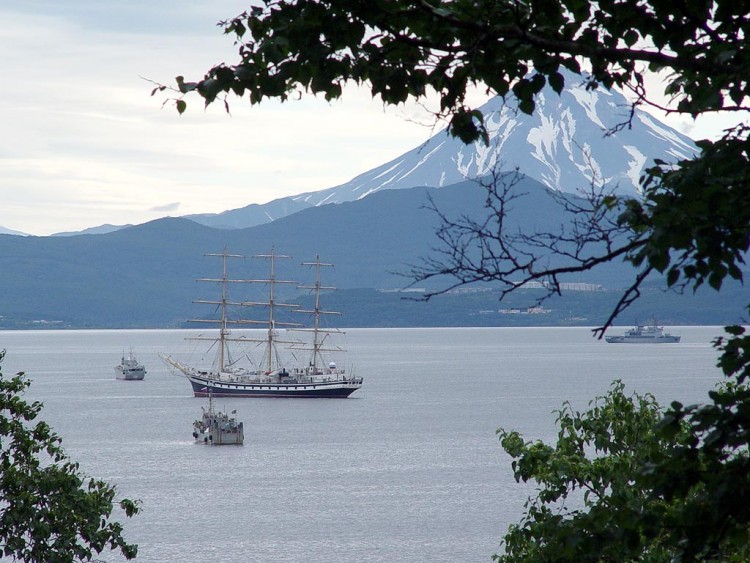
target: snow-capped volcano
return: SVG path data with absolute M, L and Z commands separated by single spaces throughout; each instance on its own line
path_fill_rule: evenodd
M 204 225 L 224 229 L 245 228 L 268 223 L 308 207 L 357 200 L 381 190 L 420 187 L 442 187 L 485 175 L 494 169 L 509 171 L 515 169 L 553 189 L 574 193 L 605 185 L 621 194 L 638 194 L 641 173 L 657 159 L 672 162 L 692 157 L 697 150 L 693 141 L 642 110 L 636 109 L 631 119 L 631 105 L 621 93 L 604 89 L 586 90 L 581 77 L 565 72 L 566 87 L 560 95 L 548 87 L 537 96 L 535 113 L 530 116 L 518 111 L 514 97 L 495 97 L 481 107 L 490 141 L 488 146 L 482 142 L 466 145 L 443 130 L 418 147 L 339 186 L 280 199 L 264 204 L 255 204 L 217 214 L 192 215 L 187 218 Z M 630 120 L 630 126 L 608 135 L 616 126 L 626 124 Z
M 631 105 L 621 93 L 604 89 L 586 90 L 580 77 L 566 73 L 566 87 L 560 96 L 548 87 L 538 95 L 536 110 L 531 117 L 518 111 L 514 100 L 495 97 L 481 107 L 490 140 L 489 146 L 480 141 L 467 146 L 443 130 L 418 147 L 339 186 L 292 197 L 295 201 L 315 205 L 355 200 L 381 190 L 422 186 L 439 187 L 485 175 L 495 167 L 504 170 L 516 169 L 553 189 L 570 192 L 589 188 L 593 183 L 598 186 L 606 185 L 621 193 L 637 194 L 641 173 L 657 159 L 672 162 L 691 157 L 696 150 L 694 142 L 642 110 L 636 110 L 630 125 L 612 135 L 607 135 L 615 126 L 626 123 L 630 115 Z

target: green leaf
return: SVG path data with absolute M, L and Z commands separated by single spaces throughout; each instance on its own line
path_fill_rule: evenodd
M 533 99 L 525 99 L 523 100 L 519 100 L 519 105 L 518 103 L 519 110 L 528 115 L 532 115 L 534 111 L 535 107 L 535 103 Z
M 637 43 L 640 37 L 637 31 L 633 29 L 629 29 L 623 36 L 623 40 L 628 47 L 631 47 Z
M 670 287 L 674 286 L 679 279 L 680 275 L 680 271 L 676 268 L 672 268 L 668 271 L 667 278 L 667 286 Z
M 558 72 L 553 72 L 555 73 L 550 74 L 548 78 L 549 83 L 552 88 L 557 94 L 561 94 L 561 93 L 564 88 L 564 79 L 563 75 Z

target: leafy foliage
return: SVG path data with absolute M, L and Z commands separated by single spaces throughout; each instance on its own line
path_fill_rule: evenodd
M 750 246 L 750 144 L 744 139 L 749 129 L 742 125 L 717 142 L 701 141 L 698 146 L 702 149 L 701 157 L 690 161 L 682 161 L 672 169 L 665 162 L 649 170 L 644 182 L 645 198 L 644 202 L 628 201 L 628 210 L 619 219 L 635 232 L 648 234 L 644 243 L 631 258 L 635 265 L 647 263 L 660 272 L 667 274 L 668 284 L 673 285 L 680 280 L 691 282 L 697 288 L 705 282 L 718 291 L 725 277 L 742 280 L 743 276 L 740 267 Z
M 61 446 L 61 440 L 44 421 L 34 422 L 43 407 L 40 402 L 28 403 L 21 397 L 30 384 L 22 372 L 8 379 L 0 373 L 0 500 L 0 549 L 3 556 L 27 562 L 74 561 L 89 561 L 104 550 L 118 550 L 128 559 L 136 558 L 137 546 L 127 543 L 123 537 L 121 523 L 111 519 L 116 490 L 103 481 L 85 477 L 80 474 L 78 464 L 68 459 Z M 138 503 L 124 498 L 118 504 L 129 518 L 139 512 Z M 2 352 L 0 362 L 6 353 Z
M 677 428 L 687 426 L 689 439 L 681 442 L 669 458 L 644 467 L 644 478 L 652 489 L 652 496 L 675 506 L 666 523 L 673 531 L 672 547 L 685 560 L 726 560 L 747 561 L 750 557 L 750 458 L 747 453 L 750 442 L 750 337 L 741 326 L 727 326 L 728 338 L 718 338 L 714 345 L 722 351 L 718 364 L 727 378 L 723 385 L 709 394 L 711 404 L 686 406 L 674 401 L 659 425 L 660 434 L 668 438 L 674 436 Z
M 451 114 L 451 131 L 466 142 L 480 139 L 483 133 L 478 113 L 464 105 L 466 90 L 474 85 L 482 85 L 502 96 L 512 93 L 518 100 L 520 110 L 531 115 L 535 107 L 535 97 L 548 82 L 558 94 L 564 85 L 563 67 L 579 74 L 584 61 L 590 69 L 589 88 L 627 86 L 646 101 L 644 71 L 677 71 L 669 77 L 664 93 L 678 98 L 677 110 L 695 115 L 708 111 L 747 109 L 748 86 L 746 38 L 750 30 L 743 4 L 727 0 L 671 2 L 563 0 L 559 1 L 469 0 L 450 1 L 438 0 L 269 0 L 222 24 L 225 33 L 236 37 L 240 61 L 235 65 L 220 64 L 209 70 L 203 80 L 191 83 L 177 77 L 179 92 L 197 91 L 209 105 L 225 92 L 248 97 L 252 104 L 269 97 L 285 100 L 302 90 L 324 95 L 328 100 L 341 97 L 345 82 L 368 83 L 372 94 L 388 105 L 425 97 L 430 91 L 439 94 L 441 110 Z
M 623 383 L 615 382 L 606 396 L 597 398 L 585 413 L 575 412 L 567 402 L 558 413 L 557 422 L 559 429 L 557 444 L 553 447 L 541 442 L 525 443 L 517 432 L 500 429 L 498 433 L 504 450 L 514 458 L 513 469 L 517 481 L 535 481 L 539 486 L 537 497 L 527 500 L 524 517 L 520 524 L 511 526 L 505 538 L 506 556 L 496 556 L 497 561 L 545 561 L 628 560 L 640 553 L 640 539 L 636 525 L 647 502 L 647 492 L 632 482 L 640 463 L 659 459 L 669 451 L 670 443 L 654 432 L 660 417 L 660 408 L 652 396 L 625 396 Z M 625 552 L 622 546 L 632 546 L 631 551 Z
M 728 379 L 708 396 L 712 403 L 685 407 L 676 401 L 664 412 L 651 396 L 625 396 L 622 383 L 615 382 L 607 395 L 593 400 L 588 411 L 575 413 L 567 403 L 558 414 L 559 435 L 555 447 L 539 442 L 525 442 L 517 432 L 498 430 L 503 448 L 514 459 L 513 468 L 517 481 L 533 481 L 540 485 L 536 496 L 528 499 L 521 522 L 510 527 L 504 539 L 505 553 L 494 557 L 498 562 L 545 561 L 746 561 L 750 555 L 750 459 L 747 454 L 750 431 L 750 338 L 741 327 L 727 327 L 729 339 L 718 339 L 715 344 L 722 352 L 719 363 Z

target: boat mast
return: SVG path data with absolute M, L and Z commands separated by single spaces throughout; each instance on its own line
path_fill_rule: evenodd
M 272 351 L 274 347 L 275 325 L 275 285 L 276 281 L 275 268 L 275 263 L 276 257 L 273 245 L 270 256 L 269 295 L 269 304 L 268 308 L 269 318 L 268 322 L 267 349 L 267 363 L 269 370 L 272 363 Z
M 277 327 L 299 327 L 299 323 L 280 322 L 276 318 L 276 308 L 290 308 L 297 309 L 300 305 L 277 302 L 274 288 L 278 284 L 296 284 L 296 281 L 288 280 L 281 280 L 276 278 L 276 259 L 291 259 L 291 256 L 276 254 L 273 245 L 270 254 L 257 254 L 252 257 L 270 260 L 270 271 L 268 279 L 247 280 L 252 283 L 265 283 L 269 285 L 269 296 L 267 302 L 246 302 L 242 305 L 257 306 L 264 306 L 268 308 L 268 321 L 244 321 L 249 324 L 267 324 L 266 349 L 264 361 L 267 371 L 274 371 L 278 363 L 276 343 L 292 344 L 292 342 L 279 339 L 276 331 Z
M 342 330 L 322 329 L 320 325 L 320 317 L 325 314 L 336 315 L 341 315 L 341 312 L 322 310 L 320 306 L 320 294 L 321 290 L 335 290 L 336 288 L 332 286 L 323 286 L 321 282 L 321 267 L 333 267 L 333 264 L 321 262 L 319 254 L 316 258 L 314 262 L 303 262 L 302 266 L 311 266 L 315 268 L 315 281 L 314 285 L 308 286 L 297 286 L 301 289 L 308 289 L 313 291 L 315 296 L 314 303 L 314 308 L 311 310 L 297 310 L 301 313 L 308 313 L 313 315 L 313 327 L 312 352 L 311 367 L 315 373 L 318 367 L 318 359 L 322 364 L 322 351 L 341 351 L 340 348 L 329 349 L 323 348 L 324 341 L 328 334 L 335 332 L 340 334 Z M 326 336 L 321 338 L 321 334 Z
M 222 274 L 221 278 L 200 278 L 196 281 L 205 282 L 213 282 L 221 284 L 221 297 L 220 301 L 205 300 L 196 300 L 192 303 L 220 305 L 220 320 L 193 319 L 188 322 L 219 324 L 219 337 L 207 339 L 219 342 L 218 363 L 218 372 L 224 371 L 228 358 L 227 343 L 230 332 L 229 325 L 233 323 L 229 319 L 227 313 L 227 305 L 241 305 L 241 303 L 236 303 L 229 301 L 228 290 L 228 284 L 245 282 L 247 280 L 239 280 L 229 279 L 228 274 L 227 260 L 230 258 L 246 258 L 243 255 L 229 254 L 226 248 L 220 253 L 208 253 L 203 256 L 222 257 Z M 194 340 L 206 340 L 206 338 L 199 337 Z
M 229 330 L 227 326 L 227 313 L 226 309 L 227 305 L 227 281 L 228 277 L 227 272 L 227 252 L 225 247 L 222 257 L 221 308 L 220 331 L 219 370 L 222 372 L 225 366 L 226 347 L 226 338 L 228 335 Z

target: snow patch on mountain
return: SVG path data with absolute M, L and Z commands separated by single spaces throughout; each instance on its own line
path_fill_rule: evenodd
M 599 100 L 599 96 L 594 94 L 593 90 L 588 91 L 579 85 L 570 89 L 569 92 L 575 99 L 578 104 L 584 109 L 586 115 L 591 122 L 599 126 L 602 130 L 606 130 L 606 127 L 599 117 L 596 110 L 596 106 Z
M 576 122 L 570 109 L 566 108 L 562 112 L 560 116 L 560 125 L 561 141 L 564 148 L 567 153 L 572 155 L 574 150 L 574 140 L 576 132 Z
M 559 130 L 557 126 L 548 116 L 540 115 L 540 126 L 531 128 L 527 136 L 527 141 L 534 147 L 531 154 L 545 166 L 540 170 L 545 183 L 548 185 L 556 187 L 560 185 L 562 171 L 556 162 L 557 156 L 557 142 Z
M 627 145 L 623 145 L 623 147 L 629 154 L 631 158 L 628 162 L 629 167 L 628 170 L 628 174 L 633 184 L 638 184 L 642 171 L 647 161 L 647 157 L 639 151 L 637 147 Z
M 402 173 L 402 170 L 395 167 L 392 167 L 389 172 L 394 172 L 388 177 L 384 177 L 384 174 L 379 175 L 379 177 L 383 178 L 381 182 L 375 186 L 367 185 L 362 186 L 367 189 L 362 193 L 358 195 L 356 199 L 360 199 L 375 192 L 379 190 L 383 187 L 393 183 L 397 181 Z
M 475 147 L 475 156 L 474 160 L 477 170 L 491 170 L 497 163 L 498 154 L 503 150 L 495 144 L 491 143 L 488 145 L 481 144 Z M 508 137 L 504 137 L 500 139 L 503 143 Z
M 442 147 L 442 143 L 437 146 L 429 151 L 412 167 L 398 177 L 398 180 L 403 180 L 412 174 L 416 170 L 431 158 L 432 155 Z
M 465 156 L 463 149 L 459 148 L 457 155 L 454 159 L 455 164 L 458 171 L 462 176 L 466 177 L 470 177 L 472 160 L 471 156 L 466 157 L 466 162 L 464 162 Z M 444 178 L 445 176 L 445 172 L 442 176 Z M 441 185 L 436 187 L 442 187 Z
M 507 112 L 494 112 L 487 116 L 485 120 L 485 126 L 487 130 L 489 138 L 494 141 L 496 148 L 501 151 L 504 145 L 512 136 L 514 131 L 520 122 Z
M 695 145 L 691 142 L 686 142 L 686 138 L 667 126 L 659 122 L 649 114 L 641 113 L 638 117 L 650 130 L 650 134 L 657 136 L 677 146 L 672 150 L 676 154 L 681 154 L 680 158 L 690 158 L 695 151 Z M 680 146 L 683 150 L 679 150 Z
M 378 179 L 381 178 L 392 171 L 400 165 L 401 165 L 403 161 L 401 160 L 400 160 L 392 166 L 385 170 L 381 173 L 376 175 L 374 179 Z

